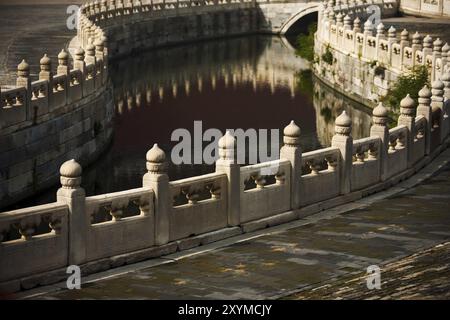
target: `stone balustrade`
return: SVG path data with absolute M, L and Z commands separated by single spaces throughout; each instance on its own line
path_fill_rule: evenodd
M 105 90 L 107 80 L 106 73 L 107 63 L 103 63 L 108 58 L 101 49 L 93 50 L 90 54 L 96 54 L 98 58 L 92 61 L 91 56 L 84 56 L 84 50 L 80 48 L 73 63 L 73 70 L 68 65 L 68 53 L 63 50 L 58 56 L 59 64 L 55 72 L 53 71 L 51 59 L 46 55 L 40 60 L 41 67 L 38 80 L 32 81 L 29 64 L 24 59 L 17 67 L 18 74 L 16 85 L 0 89 L 0 134 L 4 135 L 45 121 L 59 110 L 93 94 Z
M 348 94 L 360 97 L 368 103 L 379 100 L 379 98 L 386 95 L 388 90 L 400 74 L 410 71 L 413 66 L 427 66 L 431 82 L 437 80 L 450 69 L 449 44 L 444 44 L 439 38 L 433 39 L 428 35 L 424 37 L 417 32 L 413 34 L 404 29 L 400 34 L 392 26 L 388 29 L 380 22 L 377 26 L 373 26 L 373 18 L 367 10 L 369 6 L 377 5 L 383 18 L 396 15 L 398 3 L 394 0 L 382 0 L 350 2 L 346 5 L 336 5 L 334 0 L 328 2 L 324 2 L 319 12 L 318 30 L 315 37 L 315 50 L 316 58 L 314 66 L 314 70 L 319 78 Z M 324 54 L 331 54 L 332 61 L 323 61 Z
M 352 140 L 352 122 L 345 111 L 335 120 L 335 132 L 330 147 L 302 154 L 300 146 L 300 129 L 293 121 L 284 129 L 283 146 L 280 151 L 280 159 L 242 167 L 237 163 L 236 140 L 228 131 L 219 141 L 219 158 L 216 162 L 216 172 L 176 181 L 168 181 L 166 153 L 155 144 L 146 156 L 147 173 L 143 177 L 143 188 L 87 197 L 81 185 L 82 167 L 74 160 L 65 162 L 60 169 L 61 188 L 57 191 L 57 203 L 0 213 L 0 290 L 15 291 L 66 279 L 65 266 L 73 264 L 79 265 L 86 274 L 183 250 L 243 233 L 294 220 L 340 204 L 352 201 L 389 187 L 414 174 L 450 144 L 449 133 L 441 128 L 450 126 L 448 117 L 442 116 L 450 101 L 449 90 L 442 90 L 441 82 L 434 81 L 431 92 L 426 86 L 421 90 L 419 107 L 408 95 L 401 102 L 397 127 L 387 128 L 387 109 L 380 103 L 373 111 L 373 123 L 370 136 L 359 140 Z

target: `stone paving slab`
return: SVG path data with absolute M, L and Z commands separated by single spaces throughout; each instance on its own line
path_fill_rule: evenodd
M 429 299 L 450 300 L 450 242 L 446 242 L 394 262 L 389 263 L 381 268 L 381 289 L 367 290 L 367 274 L 363 272 L 356 275 L 345 276 L 318 287 L 305 289 L 295 294 L 285 297 L 286 300 L 327 299 L 333 299 L 337 300 L 346 299 L 416 299 Z
M 311 288 L 324 285 L 349 274 L 365 272 L 367 266 L 375 264 L 381 266 L 425 249 L 450 240 L 450 213 L 448 207 L 450 196 L 450 164 L 441 173 L 416 187 L 366 206 L 338 214 L 331 212 L 330 216 L 287 230 L 275 232 L 234 244 L 228 247 L 203 254 L 172 261 L 166 264 L 143 269 L 100 281 L 84 284 L 82 290 L 49 293 L 36 298 L 43 299 L 259 299 L 278 298 L 289 295 L 303 288 Z M 386 272 L 383 279 L 396 285 Z M 430 262 L 430 268 L 434 268 L 434 262 Z M 398 283 L 398 288 L 402 287 L 403 283 Z M 407 294 L 411 294 L 412 286 Z M 394 298 L 391 294 L 385 295 Z

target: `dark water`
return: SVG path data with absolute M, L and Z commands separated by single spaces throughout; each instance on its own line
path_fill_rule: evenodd
M 333 132 L 335 118 L 345 108 L 353 119 L 354 126 L 353 135 L 356 138 L 368 135 L 370 120 L 367 110 L 325 87 L 312 78 L 307 61 L 295 55 L 295 50 L 285 38 L 266 36 L 248 36 L 239 38 L 211 41 L 155 50 L 111 63 L 110 72 L 114 87 L 116 106 L 115 131 L 112 145 L 108 152 L 92 166 L 84 170 L 82 186 L 86 189 L 88 195 L 98 194 L 139 187 L 145 170 L 145 153 L 157 142 L 170 159 L 171 148 L 179 142 L 171 142 L 171 134 L 175 129 L 184 128 L 193 133 L 194 121 L 202 121 L 202 129 L 217 128 L 223 133 L 228 129 L 279 129 L 281 141 L 283 128 L 293 119 L 302 128 L 301 144 L 304 151 L 314 150 L 329 145 Z M 172 164 L 169 169 L 169 177 L 173 180 L 215 171 L 213 165 L 176 165 Z M 33 204 L 55 200 L 56 188 L 32 200 Z

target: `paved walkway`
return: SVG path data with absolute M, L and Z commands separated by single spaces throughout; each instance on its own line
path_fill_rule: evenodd
M 296 294 L 285 298 L 298 300 L 313 299 L 315 300 L 320 299 L 441 299 L 450 300 L 450 242 L 447 242 L 397 261 L 388 264 L 381 269 L 381 290 L 367 290 L 367 274 L 363 273 L 339 278 L 322 286 L 314 288 L 307 288 Z
M 277 227 L 267 232 L 225 247 L 204 253 L 183 257 L 183 252 L 158 260 L 164 264 L 142 269 L 138 268 L 122 275 L 84 284 L 81 290 L 53 292 L 40 297 L 45 299 L 261 299 L 290 297 L 301 289 L 309 289 L 296 297 L 322 298 L 320 293 L 308 295 L 312 288 L 335 283 L 341 288 L 341 277 L 354 277 L 365 272 L 368 266 L 376 264 L 382 268 L 387 264 L 386 273 L 382 275 L 382 282 L 389 281 L 390 285 L 377 291 L 376 296 L 371 292 L 370 297 L 397 297 L 393 292 L 397 290 L 402 291 L 405 284 L 399 280 L 395 281 L 397 275 L 392 268 L 392 262 L 450 240 L 450 213 L 448 207 L 450 196 L 450 148 L 433 163 L 448 163 L 438 175 L 411 189 L 402 189 L 426 176 L 430 171 L 425 170 L 410 180 L 383 193 L 282 226 Z M 415 261 L 427 268 L 427 277 L 418 285 L 409 287 L 406 297 L 411 297 L 436 276 L 436 280 L 444 284 L 444 288 L 448 288 L 450 280 L 449 258 L 442 259 L 442 255 L 432 255 L 432 259 L 423 258 Z M 341 291 L 344 297 L 363 298 L 364 294 L 353 294 L 348 291 Z M 422 269 L 413 264 L 409 272 L 417 276 Z M 339 296 L 323 290 L 323 298 L 335 298 Z M 448 290 L 443 296 L 438 289 L 432 297 L 448 297 Z M 409 274 L 403 273 L 403 279 L 407 279 Z M 383 200 L 375 200 L 392 194 Z M 406 190 L 393 195 L 398 190 Z

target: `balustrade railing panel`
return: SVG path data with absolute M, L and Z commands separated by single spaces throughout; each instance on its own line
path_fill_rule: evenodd
M 301 182 L 300 186 L 301 198 L 300 196 L 301 205 L 303 206 L 322 201 L 338 196 L 340 192 L 340 176 L 339 171 L 340 152 L 338 148 L 332 147 L 322 149 L 305 153 L 302 156 L 302 166 L 305 171 L 301 176 Z
M 353 141 L 353 160 L 351 172 L 351 187 L 352 191 L 359 190 L 371 185 L 373 185 L 380 181 L 380 164 L 381 162 L 379 157 L 380 153 L 381 141 L 379 137 L 369 137 Z
M 31 104 L 30 109 L 32 113 L 32 119 L 36 119 L 37 117 L 45 114 L 49 112 L 49 99 L 48 92 L 49 94 L 48 81 L 46 80 L 39 80 L 32 83 L 31 86 L 32 93 L 31 100 Z
M 227 176 L 222 173 L 214 173 L 206 175 L 170 182 L 171 206 L 171 210 L 169 219 L 170 223 L 170 240 L 172 241 L 224 228 L 227 226 Z
M 26 121 L 27 119 L 27 92 L 25 88 L 13 88 L 7 89 L 3 88 L 1 92 L 0 100 L 1 98 L 0 109 L 0 128 L 6 127 L 10 125 Z
M 423 116 L 418 116 L 415 120 L 415 129 L 414 131 L 415 135 L 413 139 L 413 152 L 412 157 L 413 155 L 412 163 L 416 163 L 417 162 L 425 156 L 425 145 L 426 141 L 425 136 L 427 128 L 427 122 L 425 117 Z
M 52 203 L 8 212 L 0 213 L 0 282 L 19 277 L 60 268 L 66 266 L 68 259 L 68 209 L 66 205 L 57 203 Z
M 241 222 L 246 222 L 270 216 L 279 213 L 290 210 L 290 178 L 291 174 L 290 162 L 285 160 L 276 160 L 259 164 L 242 167 L 240 180 L 241 188 L 240 202 Z
M 146 188 L 139 188 L 125 191 L 90 197 L 86 197 L 86 214 L 90 223 L 87 227 L 86 256 L 89 261 L 150 247 L 154 245 L 154 235 L 155 231 L 153 201 L 153 190 Z
M 387 176 L 391 177 L 403 171 L 407 168 L 407 150 L 405 146 L 408 131 L 405 126 L 401 125 L 389 130 L 389 138 L 388 159 L 387 163 L 388 171 Z

